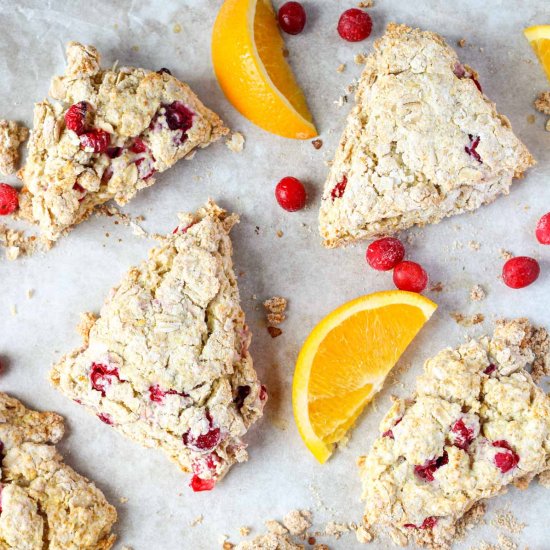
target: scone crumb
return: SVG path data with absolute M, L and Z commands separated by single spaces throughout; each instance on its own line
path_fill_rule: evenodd
M 466 43 L 466 39 L 463 38 L 457 41 L 457 45 L 462 48 L 465 47 Z
M 367 61 L 367 57 L 366 55 L 362 53 L 359 53 L 354 56 L 354 63 L 358 65 L 365 65 L 366 61 Z
M 374 537 L 373 536 L 368 530 L 365 525 L 362 524 L 358 526 L 358 527 L 355 531 L 357 541 L 364 544 L 372 541 Z
M 535 108 L 539 111 L 545 114 L 550 115 L 550 91 L 540 93 L 534 103 Z
M 501 248 L 499 251 L 499 253 L 502 259 L 507 260 L 511 259 L 513 257 L 513 253 L 507 250 Z
M 529 124 L 534 124 L 536 122 L 536 118 L 534 114 L 531 114 L 527 115 L 526 119 Z
M 242 526 L 239 529 L 239 534 L 243 537 L 245 537 L 249 535 L 251 531 L 251 529 L 250 527 Z
M 120 497 L 119 499 L 119 503 L 123 504 L 127 503 L 129 499 L 126 497 Z
M 348 524 L 342 523 L 338 523 L 334 521 L 329 521 L 325 527 L 325 535 L 334 537 L 335 539 L 339 539 L 343 534 L 349 532 L 350 528 Z
M 204 517 L 202 514 L 199 515 L 191 521 L 190 525 L 193 527 L 194 527 L 203 523 Z
M 431 285 L 430 290 L 432 292 L 442 292 L 444 289 L 443 283 L 441 282 L 436 282 Z
M 31 300 L 35 293 L 35 290 L 31 288 L 29 288 L 28 290 L 27 288 L 26 295 L 27 299 Z
M 344 72 L 346 68 L 346 64 L 344 63 L 343 63 L 339 65 L 336 70 L 339 74 L 340 73 Z
M 17 314 L 17 306 L 15 304 L 11 304 L 10 307 L 10 312 L 12 316 L 16 316 Z
M 226 139 L 225 143 L 228 149 L 236 153 L 240 153 L 244 150 L 245 139 L 243 135 L 239 132 L 233 132 L 230 137 Z
M 268 326 L 267 328 L 268 332 L 272 338 L 275 338 L 281 335 L 282 334 L 282 330 L 279 328 L 271 326 Z
M 234 548 L 234 544 L 228 541 L 225 541 L 222 546 L 222 549 L 225 550 L 231 550 Z
M 272 519 L 265 521 L 265 525 L 269 533 L 280 535 L 284 535 L 288 533 L 288 531 L 286 527 L 285 527 L 280 523 L 276 520 Z
M 312 523 L 312 515 L 310 511 L 306 510 L 293 510 L 286 515 L 283 519 L 283 524 L 288 530 L 292 535 L 299 535 L 303 534 L 306 530 L 310 528 Z
M 518 534 L 522 532 L 526 526 L 526 524 L 520 521 L 513 515 L 511 511 L 507 510 L 498 510 L 496 515 L 491 522 L 493 526 L 507 531 L 513 534 Z
M 486 297 L 486 292 L 482 286 L 478 284 L 476 284 L 471 288 L 470 293 L 470 300 L 476 302 L 483 301 Z
M 374 0 L 362 0 L 356 5 L 360 8 L 370 8 L 374 6 Z
M 314 148 L 318 150 L 322 148 L 323 144 L 323 141 L 320 139 L 316 139 L 311 142 Z
M 267 316 L 268 330 L 271 336 L 275 338 L 283 332 L 276 328 L 278 325 L 285 321 L 286 317 L 285 312 L 287 305 L 287 299 L 277 296 L 275 296 L 263 302 L 264 307 L 267 312 Z
M 477 251 L 479 250 L 481 246 L 479 242 L 474 240 L 470 240 L 468 245 L 470 249 Z
M 314 544 L 313 550 L 330 550 L 330 548 L 325 544 L 316 544 L 315 546 Z
M 271 313 L 283 313 L 286 309 L 287 305 L 287 301 L 284 297 L 275 296 L 264 301 L 264 306 L 267 311 Z
M 29 130 L 25 126 L 19 125 L 15 122 L 1 119 L 0 122 L 0 173 L 7 176 L 13 174 L 17 169 L 19 161 L 19 146 L 28 138 Z
M 455 321 L 458 324 L 465 327 L 468 327 L 479 324 L 483 322 L 485 318 L 483 314 L 479 313 L 474 314 L 469 316 L 456 312 L 451 312 L 450 315 Z

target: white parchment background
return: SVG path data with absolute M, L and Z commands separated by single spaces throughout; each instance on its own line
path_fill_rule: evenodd
M 355 2 L 323 0 L 304 2 L 309 18 L 305 33 L 287 39 L 291 59 L 306 94 L 325 145 L 317 152 L 309 142 L 292 141 L 267 134 L 249 123 L 225 100 L 214 79 L 210 58 L 210 31 L 221 0 L 136 1 L 1 1 L 0 6 L 0 117 L 32 122 L 32 104 L 46 96 L 51 76 L 64 71 L 64 44 L 71 39 L 97 45 L 107 65 L 115 61 L 152 69 L 168 66 L 174 75 L 188 82 L 204 101 L 247 138 L 245 152 L 235 155 L 220 142 L 158 177 L 157 185 L 140 193 L 125 211 L 146 216 L 144 227 L 151 232 L 166 232 L 174 228 L 176 211 L 196 210 L 209 196 L 243 217 L 233 233 L 243 306 L 254 335 L 252 352 L 259 374 L 269 388 L 271 396 L 264 420 L 249 433 L 250 462 L 234 469 L 213 493 L 192 494 L 186 477 L 158 451 L 146 450 L 122 437 L 48 386 L 46 376 L 51 362 L 80 343 L 74 330 L 81 311 L 97 311 L 108 291 L 130 266 L 140 261 L 153 243 L 134 236 L 130 230 L 105 218 L 92 218 L 47 254 L 0 265 L 0 353 L 7 368 L 0 378 L 0 386 L 34 408 L 55 410 L 66 416 L 68 433 L 60 447 L 68 463 L 97 482 L 119 512 L 117 549 L 127 544 L 136 550 L 217 549 L 221 533 L 238 542 L 238 528 L 246 524 L 258 534 L 267 518 L 280 518 L 296 506 L 313 510 L 317 528 L 329 521 L 359 520 L 362 509 L 355 459 L 368 449 L 391 394 L 409 392 L 423 360 L 445 346 L 458 344 L 466 335 L 490 330 L 495 316 L 526 316 L 550 326 L 550 251 L 537 244 L 532 231 L 539 216 L 550 209 L 550 134 L 544 131 L 545 116 L 537 114 L 534 124 L 528 121 L 535 95 L 549 86 L 521 31 L 533 23 L 550 23 L 548 0 L 461 0 L 375 0 L 373 37 L 363 43 L 349 44 L 338 38 L 335 27 L 339 14 Z M 301 442 L 292 420 L 290 388 L 295 357 L 310 328 L 325 314 L 343 302 L 364 293 L 391 288 L 391 275 L 369 271 L 364 260 L 365 244 L 333 251 L 322 249 L 316 227 L 317 211 L 328 160 L 336 145 L 349 105 L 340 108 L 334 103 L 360 71 L 352 56 L 368 50 L 390 20 L 439 31 L 454 45 L 462 37 L 468 42 L 459 55 L 479 71 L 483 89 L 511 119 L 515 130 L 539 161 L 524 181 L 516 183 L 511 195 L 475 213 L 409 232 L 413 239 L 407 253 L 426 267 L 433 282 L 443 281 L 444 292 L 427 294 L 439 303 L 439 310 L 399 363 L 413 365 L 384 390 L 360 420 L 348 445 L 323 466 L 318 465 Z M 548 548 L 548 494 L 535 482 L 527 492 L 513 490 L 490 505 L 491 511 L 508 505 L 528 527 L 516 541 L 532 550 Z M 502 264 L 500 248 L 541 259 L 542 274 L 537 284 L 520 291 L 509 290 L 498 279 Z M 279 208 L 272 193 L 277 180 L 289 174 L 305 180 L 310 197 L 308 209 L 290 215 Z M 274 341 L 266 332 L 260 302 L 277 293 L 290 299 L 283 335 Z M 449 312 L 484 313 L 486 323 L 468 331 L 451 320 Z M 495 539 L 497 531 L 489 526 L 476 529 L 459 548 L 468 548 L 479 541 Z M 478 282 L 488 290 L 488 300 L 474 305 L 468 300 L 469 289 Z M 332 549 L 360 548 L 353 535 L 326 541 Z M 373 543 L 372 548 L 389 548 L 388 540 Z M 477 252 L 467 245 L 472 239 L 482 244 Z M 192 528 L 191 522 L 202 513 L 204 522 Z M 27 288 L 36 290 L 32 300 L 26 298 Z M 344 73 L 335 71 L 342 62 L 348 64 Z M 10 316 L 11 305 L 17 306 L 17 316 Z

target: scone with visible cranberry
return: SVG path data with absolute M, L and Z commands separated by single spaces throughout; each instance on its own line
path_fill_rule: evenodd
M 64 463 L 55 446 L 64 435 L 63 417 L 51 412 L 38 412 L 27 409 L 17 400 L 4 393 L 0 393 L 0 453 L 1 465 L 0 548 L 18 550 L 107 550 L 113 546 L 116 537 L 110 531 L 117 518 L 116 510 L 108 503 L 100 490 L 92 483 Z
M 494 104 L 483 93 L 474 70 L 460 62 L 456 54 L 439 35 L 391 23 L 383 37 L 374 43 L 374 51 L 368 58 L 357 88 L 356 103 L 350 114 L 326 182 L 320 212 L 320 232 L 326 246 L 334 247 L 361 239 L 394 233 L 412 226 L 439 222 L 445 217 L 476 209 L 509 191 L 513 178 L 519 178 L 534 161 L 525 146 L 514 134 L 507 118 L 497 112 Z
M 51 371 L 51 380 L 63 393 L 89 409 L 101 420 L 142 445 L 160 448 L 184 470 L 193 472 L 191 486 L 195 491 L 210 490 L 233 464 L 247 460 L 246 446 L 242 439 L 250 426 L 261 417 L 267 394 L 257 378 L 248 349 L 251 338 L 240 303 L 239 293 L 232 265 L 232 247 L 229 232 L 238 219 L 210 202 L 194 215 L 183 215 L 176 230 L 151 252 L 148 260 L 130 270 L 118 287 L 111 292 L 98 318 L 89 315 L 83 331 L 85 340 L 83 347 L 65 356 Z
M 548 360 L 548 336 L 544 329 L 535 329 L 524 319 L 497 323 L 493 337 L 474 340 L 455 349 L 445 349 L 425 363 L 423 375 L 417 380 L 416 393 L 411 399 L 397 399 L 380 424 L 380 433 L 368 455 L 360 459 L 360 469 L 366 506 L 364 518 L 367 526 L 381 525 L 387 529 L 394 542 L 405 546 L 411 538 L 419 545 L 434 548 L 448 548 L 463 517 L 483 500 L 503 492 L 510 483 L 524 489 L 536 475 L 550 469 L 550 398 L 536 385 L 525 368 L 536 360 Z
M 165 170 L 197 148 L 207 146 L 228 132 L 219 117 L 203 105 L 187 84 L 176 79 L 165 69 L 155 72 L 129 67 L 106 69 L 100 68 L 100 53 L 93 47 L 70 41 L 67 47 L 67 68 L 65 74 L 53 79 L 49 94 L 59 102 L 44 101 L 35 105 L 34 126 L 28 147 L 29 151 L 27 163 L 19 173 L 24 185 L 20 200 L 20 216 L 38 224 L 43 235 L 54 242 L 64 232 L 88 217 L 95 207 L 113 199 L 122 206 L 141 189 L 153 185 L 155 173 Z

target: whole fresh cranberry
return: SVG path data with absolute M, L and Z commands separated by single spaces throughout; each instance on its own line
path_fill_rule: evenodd
M 77 135 L 81 135 L 87 130 L 90 123 L 92 109 L 90 104 L 84 101 L 82 101 L 72 105 L 65 114 L 65 122 L 67 129 L 74 131 Z
M 371 34 L 372 26 L 372 21 L 370 16 L 365 12 L 357 8 L 352 8 L 343 12 L 339 19 L 337 29 L 340 36 L 344 39 L 350 42 L 356 42 L 364 40 Z
M 17 190 L 13 187 L 5 183 L 0 183 L 0 215 L 8 215 L 12 213 L 17 209 L 19 205 L 18 194 Z
M 285 177 L 278 183 L 275 189 L 275 194 L 278 204 L 285 210 L 291 212 L 297 211 L 303 209 L 307 200 L 307 193 L 301 181 L 293 177 Z
M 306 13 L 303 7 L 299 2 L 293 1 L 289 1 L 281 6 L 278 11 L 278 17 L 279 25 L 283 31 L 289 34 L 294 35 L 298 34 L 303 31 L 306 23 Z
M 90 380 L 93 389 L 100 392 L 103 397 L 105 397 L 106 388 L 111 385 L 114 379 L 120 380 L 119 370 L 115 367 L 111 368 L 106 365 L 98 363 L 92 363 L 90 371 Z
M 392 269 L 397 264 L 403 260 L 405 253 L 405 249 L 402 243 L 397 238 L 385 237 L 372 242 L 367 248 L 366 257 L 368 264 L 374 269 L 382 271 L 387 271 Z
M 403 261 L 394 266 L 393 277 L 393 281 L 396 287 L 401 290 L 420 293 L 426 288 L 428 281 L 428 276 L 425 270 L 417 263 L 410 261 Z
M 537 224 L 535 233 L 537 239 L 539 243 L 547 245 L 550 244 L 550 211 L 540 218 Z
M 103 153 L 108 150 L 110 143 L 110 134 L 104 130 L 95 128 L 80 135 L 80 145 L 83 150 L 96 153 Z
M 540 267 L 538 261 L 532 258 L 524 256 L 520 256 L 511 259 L 506 262 L 503 267 L 502 272 L 503 281 L 508 287 L 516 289 L 525 287 L 536 281 L 540 273 Z

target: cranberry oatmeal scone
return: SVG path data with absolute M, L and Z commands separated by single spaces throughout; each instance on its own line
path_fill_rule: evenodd
M 0 458 L 1 462 L 0 505 L 0 547 L 4 550 L 108 550 L 115 542 L 115 535 L 111 534 L 111 528 L 117 518 L 116 509 L 108 503 L 100 490 L 92 483 L 64 463 L 55 446 L 62 438 L 64 432 L 63 417 L 51 412 L 39 412 L 27 409 L 17 400 L 4 393 L 0 393 Z
M 0 174 L 5 175 L 10 175 L 16 172 L 19 160 L 19 146 L 28 138 L 29 132 L 25 126 L 19 125 L 16 122 L 0 119 Z
M 380 424 L 380 437 L 376 439 L 368 455 L 359 460 L 366 509 L 364 518 L 367 526 L 383 525 L 397 544 L 404 545 L 411 539 L 420 545 L 435 548 L 448 548 L 463 517 L 483 500 L 503 492 L 510 483 L 524 489 L 536 475 L 550 469 L 550 398 L 536 385 L 525 368 L 536 360 L 549 361 L 548 357 L 536 357 L 536 344 L 545 330 L 532 328 L 525 319 L 498 322 L 493 337 L 473 340 L 455 350 L 448 348 L 425 362 L 423 375 L 417 381 L 416 394 L 409 400 L 397 399 Z
M 475 71 L 460 62 L 456 54 L 439 35 L 391 23 L 384 36 L 374 43 L 374 51 L 368 58 L 357 88 L 356 103 L 350 114 L 325 186 L 320 213 L 320 232 L 326 247 L 334 247 L 360 239 L 394 233 L 412 226 L 439 222 L 445 217 L 474 210 L 508 192 L 514 177 L 519 178 L 534 160 L 524 145 L 514 134 L 507 118 L 497 112 L 494 104 L 483 94 Z
M 119 286 L 113 290 L 103 307 L 99 318 L 90 315 L 83 331 L 85 345 L 66 356 L 51 370 L 51 382 L 65 394 L 86 407 L 106 423 L 130 438 L 148 447 L 159 447 L 185 471 L 193 471 L 191 486 L 195 491 L 210 490 L 235 462 L 246 461 L 247 453 L 242 438 L 250 427 L 261 415 L 267 396 L 266 389 L 258 381 L 248 349 L 251 338 L 240 304 L 239 292 L 232 265 L 232 245 L 228 232 L 238 220 L 210 202 L 194 215 L 182 215 L 180 224 L 174 234 L 167 236 L 159 247 L 153 249 L 148 260 L 130 270 Z
M 59 102 L 44 101 L 35 105 L 34 126 L 28 147 L 29 153 L 27 163 L 19 173 L 24 185 L 20 200 L 20 216 L 38 224 L 43 235 L 54 242 L 64 232 L 88 217 L 96 207 L 112 199 L 122 206 L 141 189 L 154 184 L 154 173 L 164 171 L 198 147 L 204 148 L 228 132 L 219 117 L 204 106 L 188 86 L 170 75 L 166 68 L 156 72 L 130 67 L 104 69 L 100 68 L 100 53 L 93 47 L 70 41 L 67 47 L 67 67 L 65 75 L 53 78 L 49 94 Z

